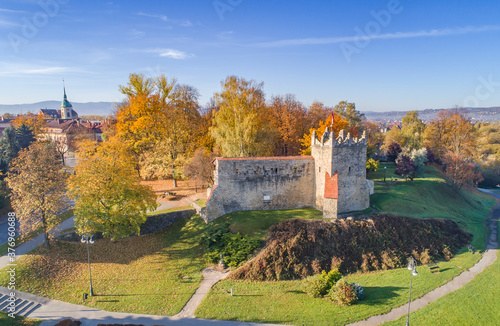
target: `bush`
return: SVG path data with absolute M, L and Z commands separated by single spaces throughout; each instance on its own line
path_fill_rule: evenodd
M 322 297 L 327 294 L 330 289 L 336 284 L 338 280 L 340 280 L 342 276 L 338 269 L 333 269 L 327 273 L 323 270 L 321 273 L 307 278 L 304 283 L 304 291 L 311 296 L 316 297 Z
M 364 291 L 361 285 L 357 283 L 351 283 L 351 287 L 352 286 L 355 293 L 358 301 L 364 299 Z
M 304 281 L 303 290 L 309 295 L 316 298 L 319 297 L 323 297 L 327 292 L 328 294 L 328 288 L 326 282 L 322 279 L 321 278 L 321 274 L 316 274 L 305 279 Z
M 220 259 L 220 254 L 222 253 L 224 261 L 229 267 L 237 267 L 247 260 L 253 253 L 257 249 L 261 246 L 260 240 L 252 238 L 246 235 L 226 233 L 219 236 L 218 232 L 214 233 L 218 241 L 214 242 L 206 240 L 211 246 L 209 246 L 208 251 L 205 255 L 205 259 L 212 263 L 218 263 Z
M 353 286 L 349 284 L 342 279 L 337 282 L 335 286 L 331 288 L 328 294 L 327 299 L 337 304 L 342 306 L 346 306 L 350 305 L 354 303 L 358 300 L 356 293 Z

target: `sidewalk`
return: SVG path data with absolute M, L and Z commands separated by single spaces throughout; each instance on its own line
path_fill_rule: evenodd
M 21 256 L 26 254 L 44 243 L 44 234 L 42 233 L 34 238 L 30 241 L 22 245 L 15 249 L 15 257 L 17 261 Z M 74 216 L 61 223 L 50 231 L 50 235 L 51 234 L 55 236 L 59 234 L 63 230 L 74 227 Z M 9 255 L 5 255 L 0 258 L 0 270 L 6 266 L 11 263 Z
M 33 307 L 39 307 L 31 312 L 28 317 L 35 319 L 44 319 L 40 326 L 52 326 L 61 320 L 70 318 L 74 320 L 78 320 L 82 322 L 82 326 L 96 326 L 101 323 L 114 324 L 112 323 L 129 324 L 156 325 L 173 325 L 200 326 L 204 325 L 225 326 L 231 326 L 240 325 L 242 326 L 265 325 L 263 324 L 229 321 L 209 320 L 190 318 L 169 317 L 161 316 L 138 314 L 110 312 L 73 304 L 45 298 L 22 292 L 16 291 L 16 299 L 22 302 L 31 302 Z M 7 295 L 11 291 L 6 288 L 0 286 L 0 294 Z M 264 324 L 268 326 L 273 324 Z

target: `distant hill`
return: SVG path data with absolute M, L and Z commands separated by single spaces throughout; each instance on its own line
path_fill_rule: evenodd
M 462 109 L 466 114 L 473 122 L 480 121 L 484 122 L 493 121 L 500 121 L 500 107 L 492 107 L 488 108 L 468 108 Z M 396 122 L 401 121 L 408 111 L 375 112 L 371 111 L 362 112 L 369 121 L 392 122 Z M 437 117 L 438 112 L 445 110 L 452 110 L 450 109 L 428 109 L 419 111 L 418 111 L 420 120 L 421 119 L 424 121 L 429 121 Z
M 29 104 L 4 105 L 0 104 L 0 115 L 7 113 L 15 114 L 31 112 L 34 113 L 38 113 L 42 109 L 60 109 L 61 101 L 45 101 Z M 71 102 L 75 111 L 80 115 L 109 115 L 115 107 L 115 102 L 89 102 L 85 103 Z

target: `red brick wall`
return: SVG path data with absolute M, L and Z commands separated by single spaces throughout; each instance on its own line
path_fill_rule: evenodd
M 325 171 L 325 183 L 324 198 L 337 199 L 338 199 L 338 175 L 337 171 L 331 178 L 327 171 L 326 173 Z

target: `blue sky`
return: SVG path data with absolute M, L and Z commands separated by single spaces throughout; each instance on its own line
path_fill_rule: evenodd
M 178 82 L 196 87 L 201 94 L 200 103 L 204 104 L 221 88 L 220 83 L 230 74 L 262 82 L 267 96 L 291 93 L 308 106 L 316 99 L 330 106 L 342 100 L 354 102 L 361 111 L 417 110 L 458 106 L 500 106 L 500 2 L 496 0 L 472 1 L 404 1 L 280 1 L 240 0 L 154 1 L 2 0 L 0 7 L 0 104 L 17 104 L 61 99 L 62 82 L 65 78 L 69 100 L 73 102 L 118 101 L 123 99 L 117 85 L 126 85 L 129 73 L 142 73 L 151 77 L 161 74 L 176 78 Z

